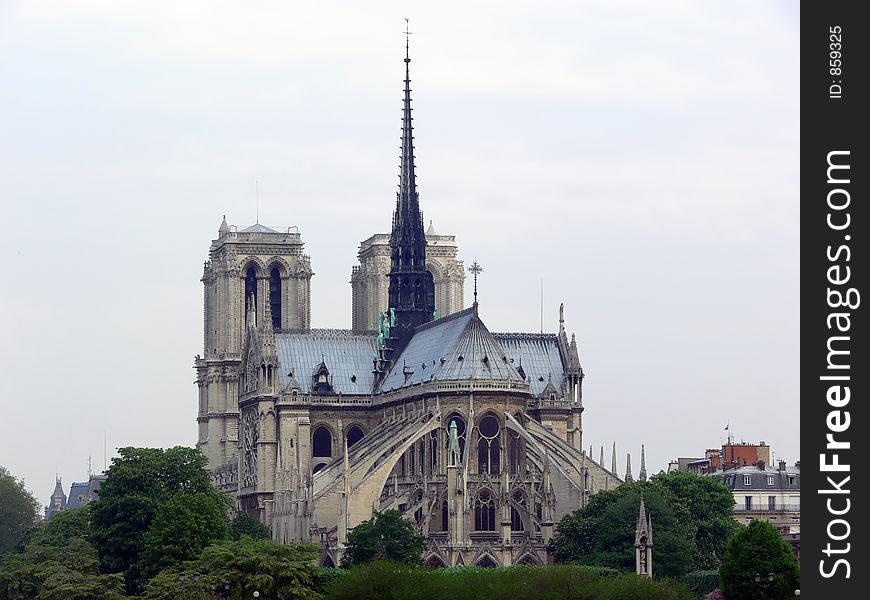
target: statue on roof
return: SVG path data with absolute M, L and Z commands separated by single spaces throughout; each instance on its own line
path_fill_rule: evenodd
M 433 312 L 433 320 L 437 320 L 440 318 L 440 314 L 438 309 L 436 308 Z
M 381 317 L 381 330 L 383 334 L 384 340 L 389 339 L 390 337 L 391 326 L 390 319 L 386 311 Z
M 394 306 L 389 308 L 390 323 L 390 327 L 395 327 L 396 325 L 396 314 Z

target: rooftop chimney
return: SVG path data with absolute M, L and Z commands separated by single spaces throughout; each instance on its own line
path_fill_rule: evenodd
M 778 470 L 781 471 L 785 471 L 786 469 L 786 461 L 782 460 L 780 460 L 778 464 Z

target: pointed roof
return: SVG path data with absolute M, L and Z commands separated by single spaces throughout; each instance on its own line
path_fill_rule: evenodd
M 223 218 L 218 231 L 220 235 L 222 235 L 230 231 L 225 215 L 223 215 Z
M 546 385 L 539 395 L 539 398 L 548 398 L 552 394 L 558 397 L 561 395 L 558 389 L 553 385 L 552 378 L 552 373 L 549 373 L 547 383 Z
M 637 518 L 635 544 L 640 544 L 641 538 L 646 536 L 646 546 L 652 546 L 652 529 L 651 514 L 646 509 L 643 497 L 641 497 L 640 501 L 638 519 Z
M 437 235 L 437 233 L 434 227 L 433 222 L 430 218 L 430 222 L 428 227 L 425 233 L 426 233 L 427 237 L 429 235 Z
M 645 464 L 645 451 L 644 446 L 642 443 L 641 454 L 641 459 L 639 477 L 638 476 L 639 481 L 647 481 L 647 474 Z
M 261 233 L 280 233 L 273 229 L 258 223 L 254 224 L 241 230 L 242 232 Z
M 397 359 L 381 386 L 381 391 L 388 391 L 420 383 L 432 381 L 483 380 L 497 380 L 523 382 L 523 378 L 509 361 L 504 351 L 473 309 L 467 309 L 416 328 L 410 341 Z
M 631 460 L 630 453 L 628 453 L 627 456 L 626 468 L 626 472 L 624 480 L 626 482 L 631 482 L 634 480 L 631 471 Z
M 612 453 L 612 460 L 611 471 L 614 475 L 618 477 L 617 466 L 616 443 L 617 442 L 613 442 Z

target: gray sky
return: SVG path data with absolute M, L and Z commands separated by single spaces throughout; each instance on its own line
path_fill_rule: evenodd
M 255 180 L 260 180 L 260 223 L 299 226 L 314 268 L 312 321 L 317 327 L 350 327 L 350 272 L 360 240 L 389 228 L 397 184 L 405 18 L 410 15 L 417 172 L 422 208 L 439 233 L 456 234 L 466 265 L 476 256 L 484 267 L 480 282 L 481 318 L 494 331 L 539 331 L 541 278 L 545 287 L 545 330 L 556 330 L 559 302 L 565 302 L 566 327 L 576 333 L 585 370 L 584 446 L 618 445 L 620 473 L 630 449 L 636 476 L 642 441 L 652 473 L 677 456 L 694 456 L 720 444 L 727 422 L 738 439 L 768 442 L 778 457 L 799 460 L 799 115 L 798 4 L 794 2 L 617 2 L 339 3 L 90 0 L 0 3 L 0 252 L 6 269 L 0 287 L 1 461 L 46 503 L 58 471 L 68 483 L 86 478 L 89 451 L 96 471 L 103 469 L 103 432 L 113 447 L 195 444 L 197 399 L 191 361 L 202 349 L 202 263 L 224 213 L 231 224 L 246 225 L 255 221 Z

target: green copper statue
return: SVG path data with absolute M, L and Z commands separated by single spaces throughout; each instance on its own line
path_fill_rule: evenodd
M 395 308 L 391 307 L 390 307 L 389 311 L 390 315 L 390 326 L 394 328 L 396 325 L 396 317 Z
M 383 331 L 382 331 L 378 333 L 377 340 L 377 344 L 379 349 L 383 349 L 384 347 L 384 336 Z
M 391 323 L 386 312 L 381 315 L 381 330 L 383 334 L 384 340 L 389 339 L 390 337 Z
M 460 459 L 460 451 L 457 430 L 457 426 L 455 420 L 451 420 L 449 428 L 448 449 L 448 466 L 458 466 Z
M 440 318 L 440 314 L 437 308 L 433 311 L 433 320 L 437 320 Z

